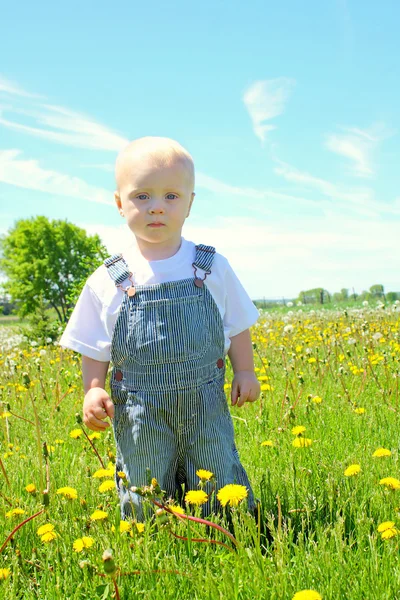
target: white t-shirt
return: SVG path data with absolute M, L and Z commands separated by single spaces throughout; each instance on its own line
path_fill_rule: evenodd
M 59 343 L 63 347 L 69 348 L 92 359 L 106 362 L 110 361 L 110 352 L 112 335 L 124 293 L 121 289 L 116 286 L 105 266 L 101 265 L 87 280 Z M 224 256 L 216 252 L 211 269 L 211 274 L 207 275 L 205 284 L 212 295 L 220 312 L 224 324 L 225 344 L 225 355 L 230 347 L 230 338 L 247 329 L 257 321 L 260 314 Z M 194 277 L 193 263 L 195 258 L 195 243 L 182 238 L 182 243 L 177 253 L 171 257 L 164 260 L 148 261 L 142 256 L 136 243 L 128 247 L 122 254 L 133 274 L 132 278 L 136 285 L 163 283 Z M 205 273 L 199 268 L 196 276 L 203 278 Z

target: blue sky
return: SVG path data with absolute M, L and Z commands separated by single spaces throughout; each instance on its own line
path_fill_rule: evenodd
M 359 292 L 381 282 L 387 291 L 400 291 L 400 195 L 399 182 L 400 80 L 398 27 L 400 10 L 398 1 L 340 0 L 271 3 L 266 0 L 140 3 L 121 1 L 116 6 L 108 2 L 30 3 L 23 1 L 3 8 L 0 37 L 0 229 L 3 234 L 17 219 L 38 215 L 66 219 L 102 236 L 111 252 L 130 239 L 113 202 L 113 165 L 116 155 L 129 140 L 146 135 L 174 137 L 192 153 L 196 168 L 196 198 L 182 235 L 198 243 L 214 244 L 230 261 L 252 298 L 294 296 L 300 291 L 321 285 L 332 292 L 346 287 Z

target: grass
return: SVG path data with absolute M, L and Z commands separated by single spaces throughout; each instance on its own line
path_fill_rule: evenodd
M 1 477 L 0 546 L 17 525 L 44 508 L 44 512 L 21 527 L 0 553 L 0 572 L 0 597 L 5 599 L 104 598 L 115 595 L 115 580 L 120 598 L 291 599 L 300 590 L 316 590 L 324 600 L 347 598 L 354 600 L 399 598 L 400 578 L 399 560 L 400 490 L 391 490 L 378 483 L 385 477 L 400 478 L 398 441 L 400 352 L 399 311 L 364 307 L 354 310 L 299 312 L 298 308 L 265 312 L 252 330 L 256 368 L 263 390 L 259 402 L 241 408 L 231 408 L 239 452 L 260 503 L 260 529 L 244 503 L 231 512 L 231 523 L 219 515 L 211 520 L 234 531 L 238 549 L 222 533 L 165 515 L 147 520 L 142 533 L 133 522 L 130 531 L 121 534 L 118 502 L 114 488 L 102 494 L 98 488 L 103 479 L 92 477 L 102 465 L 84 434 L 71 438 L 71 431 L 85 429 L 75 418 L 81 413 L 82 393 L 78 356 L 54 346 L 20 346 L 5 351 L 2 357 L 1 459 L 4 471 Z M 92 442 L 106 467 L 116 456 L 111 428 Z M 46 542 L 37 534 L 38 527 L 51 522 L 58 537 Z M 105 574 L 108 562 L 101 560 L 105 549 L 111 549 L 117 570 L 114 578 Z M 384 540 L 377 527 L 384 521 L 394 521 L 393 537 Z M 72 543 L 84 536 L 93 538 L 93 546 L 76 553 Z M 77 491 L 77 499 L 69 499 L 56 492 L 67 485 Z M 360 464 L 361 472 L 348 478 L 344 474 L 347 466 Z M 374 458 L 373 452 L 381 446 L 391 451 L 390 457 Z M 90 518 L 96 509 L 107 512 L 106 520 L 96 521 Z M 215 539 L 229 546 L 194 542 L 193 538 Z M 294 448 L 294 439 L 311 439 L 310 446 Z M 6 517 L 7 512 L 20 507 L 25 513 Z M 291 430 L 300 424 L 306 431 L 296 436 Z M 227 368 L 226 396 L 233 373 Z M 38 491 L 30 494 L 25 487 L 33 482 Z M 171 532 L 190 539 L 180 541 Z M 49 485 L 49 494 L 40 493 Z

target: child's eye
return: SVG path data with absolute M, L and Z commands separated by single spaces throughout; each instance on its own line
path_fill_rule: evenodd
M 179 197 L 175 194 L 171 193 L 167 195 L 167 199 L 173 199 L 175 198 L 170 198 L 170 196 L 172 196 L 176 198 Z
M 143 199 L 146 199 L 147 197 L 147 195 L 145 194 L 141 194 L 136 197 L 141 200 Z

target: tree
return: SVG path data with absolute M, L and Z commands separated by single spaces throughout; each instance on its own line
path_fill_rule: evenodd
M 10 231 L 0 241 L 2 256 L 0 260 L 0 267 L 8 279 L 3 285 L 4 289 L 17 303 L 19 315 L 24 316 L 35 313 L 42 301 L 56 310 L 59 321 L 65 323 L 76 298 L 76 292 L 80 290 L 84 282 L 92 271 L 100 264 L 108 254 L 98 235 L 88 236 L 84 230 L 66 221 L 59 220 L 49 221 L 44 215 L 27 219 L 18 220 Z

